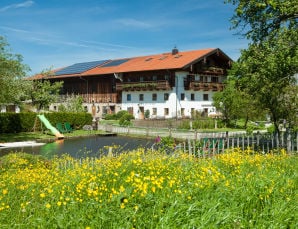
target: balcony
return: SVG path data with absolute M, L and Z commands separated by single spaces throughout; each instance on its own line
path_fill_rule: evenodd
M 201 91 L 199 90 L 206 91 L 222 91 L 224 86 L 223 85 L 222 83 L 207 82 L 207 83 L 202 82 L 198 81 L 192 81 L 191 83 L 190 81 L 188 85 L 185 85 L 185 89 L 188 90 Z
M 143 91 L 162 90 L 169 90 L 172 88 L 167 80 L 160 80 L 158 81 L 151 81 L 133 82 L 128 82 L 116 83 L 116 90 L 119 91 Z
M 92 93 L 90 94 L 79 94 L 76 96 L 80 96 L 83 98 L 83 102 L 88 103 L 93 103 L 91 102 L 100 103 L 119 103 L 117 95 L 117 93 L 101 94 Z M 60 99 L 59 102 L 63 102 L 67 101 L 67 98 L 74 96 L 72 95 L 60 95 Z

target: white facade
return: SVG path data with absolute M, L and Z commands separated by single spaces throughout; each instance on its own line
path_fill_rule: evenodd
M 201 91 L 185 90 L 184 85 L 184 78 L 187 76 L 188 72 L 175 72 L 175 87 L 168 91 L 164 90 L 142 91 L 122 91 L 122 110 L 126 110 L 132 112 L 136 119 L 143 119 L 145 114 L 148 109 L 149 113 L 149 118 L 174 118 L 191 117 L 191 114 L 195 111 L 205 112 L 208 113 L 214 111 L 215 109 L 212 105 L 212 99 L 214 92 L 212 91 Z M 210 77 L 209 82 L 211 82 L 211 75 Z

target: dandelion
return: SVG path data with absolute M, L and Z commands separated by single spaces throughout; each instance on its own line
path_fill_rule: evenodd
M 44 206 L 48 209 L 52 208 L 51 207 L 51 204 L 48 203 Z
M 2 192 L 3 195 L 5 195 L 9 192 L 8 191 L 7 189 L 3 189 Z
M 154 194 L 156 190 L 156 189 L 153 185 L 153 187 L 151 189 Z
M 46 196 L 45 193 L 41 193 L 40 196 L 42 198 L 44 198 Z

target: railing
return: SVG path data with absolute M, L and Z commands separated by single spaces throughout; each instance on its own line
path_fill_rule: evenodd
M 90 94 L 78 94 L 75 96 L 80 96 L 83 98 L 83 102 L 88 103 L 93 103 L 91 102 L 100 103 L 117 103 L 118 101 L 117 94 L 115 93 L 110 93 L 104 94 L 106 93 L 97 94 L 94 93 Z M 68 98 L 73 97 L 73 95 L 60 95 L 60 99 L 59 102 L 65 102 Z
M 116 83 L 116 90 L 119 91 L 142 91 L 161 90 L 170 90 L 171 88 L 170 83 L 166 80 L 159 80 L 157 81 L 151 81 L 133 82 L 128 82 Z
M 204 83 L 199 81 L 192 81 L 185 85 L 186 91 L 187 89 L 189 90 L 200 91 L 198 90 L 209 91 L 222 91 L 224 87 L 225 86 L 221 83 L 208 82 Z
M 181 140 L 180 147 L 183 146 L 183 150 L 191 153 L 197 155 L 198 153 L 209 154 L 222 153 L 225 149 L 234 148 L 240 148 L 243 150 L 249 148 L 256 151 L 267 153 L 273 149 L 278 149 L 283 148 L 290 152 L 298 152 L 298 133 L 294 133 L 290 135 L 283 134 L 279 136 L 266 133 L 255 133 L 254 135 L 248 136 L 245 131 L 229 132 L 206 133 L 202 133 L 195 131 L 184 131 L 168 128 L 160 128 L 160 129 L 144 127 L 125 127 L 110 125 L 103 125 L 99 124 L 97 129 L 109 132 L 130 135 L 139 135 L 156 138 L 157 136 L 164 137 L 170 136 Z

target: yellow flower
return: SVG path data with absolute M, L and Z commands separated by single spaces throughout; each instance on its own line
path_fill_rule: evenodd
M 41 193 L 40 196 L 42 198 L 46 197 L 45 196 L 45 193 Z
M 57 203 L 58 206 L 61 206 L 62 204 L 61 200 L 60 202 L 59 200 Z
M 8 191 L 7 189 L 3 189 L 2 194 L 5 195 L 9 192 Z
M 50 207 L 51 209 L 51 205 L 48 203 L 44 206 L 49 209 Z

